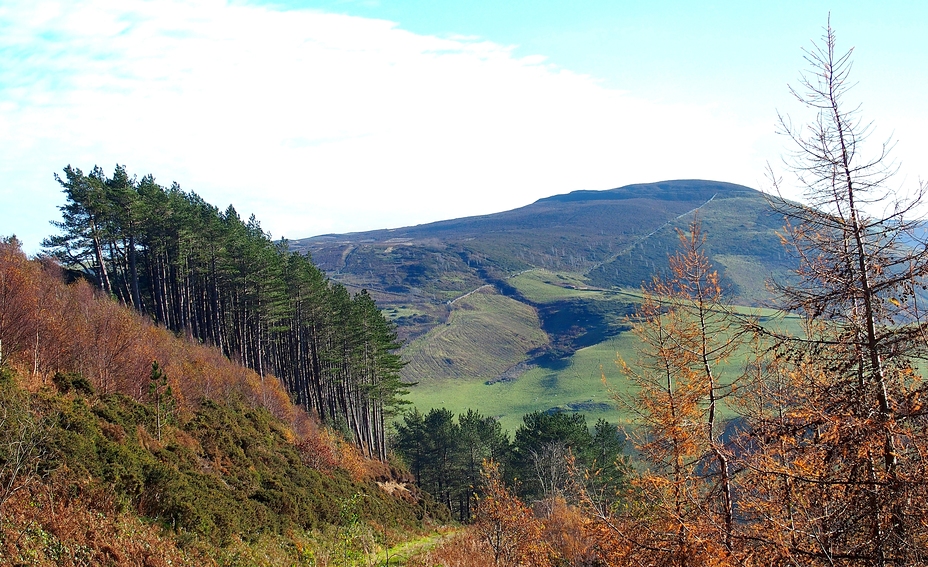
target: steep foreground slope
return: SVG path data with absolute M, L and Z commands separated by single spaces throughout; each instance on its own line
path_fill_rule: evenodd
M 363 458 L 355 447 L 292 404 L 275 376 L 261 376 L 224 358 L 217 350 L 174 336 L 108 298 L 97 295 L 84 281 L 65 286 L 55 266 L 27 259 L 12 241 L 0 245 L 0 565 L 258 565 L 327 564 L 328 558 L 363 555 L 417 531 L 435 510 L 396 468 Z

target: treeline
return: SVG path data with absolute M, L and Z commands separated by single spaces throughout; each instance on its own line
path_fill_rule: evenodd
M 526 414 L 512 441 L 496 419 L 471 409 L 457 416 L 445 408 L 434 408 L 424 415 L 416 409 L 406 414 L 397 426 L 395 449 L 405 461 L 418 486 L 444 504 L 463 522 L 471 521 L 482 481 L 483 466 L 488 462 L 496 463 L 510 482 L 518 485 L 520 496 L 527 500 L 547 500 L 571 494 L 581 476 L 585 486 L 601 505 L 614 504 L 630 472 L 624 455 L 624 438 L 616 426 L 599 419 L 591 431 L 583 414 L 560 412 Z
M 120 165 L 109 178 L 98 166 L 87 174 L 69 165 L 58 179 L 67 200 L 61 208 L 62 220 L 53 223 L 61 232 L 43 241 L 44 248 L 65 266 L 92 278 L 100 289 L 175 332 L 187 334 L 219 348 L 224 355 L 256 371 L 260 377 L 279 376 L 297 403 L 349 433 L 367 455 L 385 459 L 384 417 L 400 404 L 404 390 L 398 374 L 401 366 L 395 332 L 365 291 L 353 296 L 342 286 L 330 283 L 308 257 L 289 251 L 285 241 L 273 241 L 253 216 L 245 222 L 231 205 L 224 212 L 175 184 L 161 187 L 150 174 L 137 181 Z

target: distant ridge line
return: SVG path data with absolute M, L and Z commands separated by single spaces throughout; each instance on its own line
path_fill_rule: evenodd
M 726 182 L 697 179 L 685 179 L 633 184 L 605 190 L 578 190 L 567 193 L 541 198 L 530 204 L 510 210 L 480 215 L 435 221 L 410 226 L 343 233 L 330 233 L 291 240 L 291 244 L 296 246 L 341 241 L 345 244 L 361 242 L 362 238 L 371 238 L 381 243 L 398 243 L 416 239 L 422 232 L 436 229 L 453 230 L 468 223 L 491 222 L 505 215 L 518 214 L 540 204 L 549 208 L 559 203 L 580 202 L 617 201 L 636 199 L 654 199 L 660 201 L 706 201 L 716 195 L 723 197 L 750 194 L 760 194 L 758 190 L 742 185 Z
M 578 190 L 567 193 L 538 199 L 535 203 L 624 200 L 636 198 L 654 198 L 662 200 L 691 200 L 696 192 L 705 192 L 707 198 L 721 192 L 726 194 L 749 193 L 754 193 L 758 191 L 744 185 L 707 180 L 692 179 L 688 180 L 671 180 L 652 183 L 645 183 L 633 184 L 606 190 Z

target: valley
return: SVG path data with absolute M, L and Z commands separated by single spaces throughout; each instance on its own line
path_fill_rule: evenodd
M 770 300 L 766 282 L 771 278 L 786 280 L 792 265 L 776 234 L 785 220 L 774 211 L 770 197 L 747 187 L 712 181 L 682 180 L 628 186 L 606 191 L 578 191 L 543 199 L 514 211 L 410 227 L 342 235 L 328 235 L 290 242 L 292 250 L 308 252 L 329 277 L 353 290 L 367 289 L 404 339 L 402 379 L 418 384 L 410 389 L 409 399 L 419 408 L 446 407 L 457 414 L 471 407 L 498 418 L 505 429 L 513 431 L 526 412 L 558 410 L 580 412 L 615 423 L 628 422 L 628 411 L 617 406 L 612 394 L 624 391 L 625 382 L 615 363 L 617 356 L 633 361 L 638 342 L 627 330 L 640 300 L 641 284 L 667 271 L 667 257 L 677 249 L 678 235 L 697 217 L 707 235 L 705 251 L 719 272 L 729 300 L 756 315 Z M 732 361 L 732 373 L 741 361 Z

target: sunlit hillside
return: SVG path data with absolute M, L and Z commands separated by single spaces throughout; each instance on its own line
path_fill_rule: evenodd
M 223 356 L 218 349 L 170 332 L 99 292 L 82 279 L 66 285 L 62 269 L 49 260 L 28 260 L 14 240 L 0 244 L 0 487 L 0 565 L 228 565 L 235 561 L 266 565 L 291 565 L 312 560 L 321 565 L 349 551 L 354 558 L 379 551 L 422 531 L 424 518 L 445 514 L 411 484 L 409 476 L 383 462 L 365 458 L 354 444 L 293 403 L 283 385 L 274 375 L 261 375 Z M 345 513 L 357 516 L 358 543 L 339 547 L 336 531 L 345 524 Z

